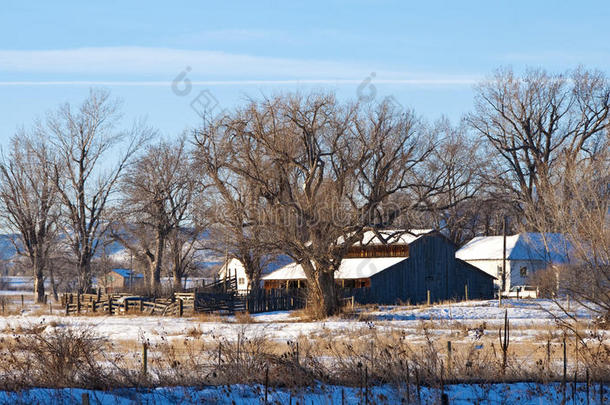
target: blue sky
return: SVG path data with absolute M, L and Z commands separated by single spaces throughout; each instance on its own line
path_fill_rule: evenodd
M 610 73 L 610 5 L 604 1 L 559 2 L 543 1 L 477 2 L 337 1 L 279 2 L 130 1 L 78 2 L 19 1 L 3 0 L 0 10 L 0 144 L 4 145 L 17 128 L 30 123 L 64 101 L 77 102 L 87 95 L 89 87 L 106 87 L 123 100 L 126 120 L 145 117 L 166 136 L 173 136 L 200 121 L 191 104 L 198 101 L 218 103 L 217 109 L 229 108 L 248 98 L 284 91 L 334 90 L 341 98 L 356 99 L 359 84 L 369 77 L 379 99 L 391 95 L 401 106 L 410 107 L 431 121 L 445 114 L 455 121 L 472 108 L 472 85 L 501 66 L 511 66 L 518 72 L 529 66 L 559 71 L 582 65 Z M 178 96 L 170 84 L 183 71 L 191 82 L 190 90 Z M 183 81 L 179 83 L 178 92 L 185 89 Z

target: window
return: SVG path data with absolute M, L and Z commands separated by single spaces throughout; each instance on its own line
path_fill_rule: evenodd
M 527 277 L 527 267 L 521 267 L 520 270 L 520 276 L 523 277 Z
M 239 284 L 245 284 L 245 279 L 243 278 L 239 278 L 238 281 Z

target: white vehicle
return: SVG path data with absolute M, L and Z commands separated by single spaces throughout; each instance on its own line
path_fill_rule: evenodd
M 504 297 L 511 298 L 538 298 L 538 290 L 536 287 L 528 286 L 512 286 L 508 292 L 503 294 Z

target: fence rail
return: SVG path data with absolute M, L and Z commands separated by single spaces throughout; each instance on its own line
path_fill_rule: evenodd
M 128 294 L 65 294 L 61 296 L 61 303 L 66 315 L 77 314 L 105 313 L 110 315 L 117 314 L 140 314 L 170 316 L 182 316 L 186 314 L 218 312 L 223 313 L 232 313 L 244 311 L 251 313 L 299 309 L 305 307 L 305 300 L 301 295 L 285 290 L 261 290 L 254 294 L 245 296 L 237 294 L 237 279 L 225 279 L 204 287 L 195 289 L 191 292 L 175 292 L 171 298 L 162 299 Z

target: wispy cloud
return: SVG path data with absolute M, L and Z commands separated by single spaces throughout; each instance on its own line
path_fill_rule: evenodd
M 171 79 L 186 68 L 190 67 L 189 76 L 194 83 L 213 85 L 232 84 L 333 83 L 356 83 L 376 71 L 376 83 L 436 85 L 460 85 L 472 83 L 475 78 L 455 75 L 436 76 L 432 77 L 407 71 L 385 69 L 379 66 L 366 66 L 362 63 L 335 61 L 266 57 L 213 51 L 136 47 L 101 47 L 89 48 L 46 50 L 0 50 L 0 72 L 10 72 L 12 77 L 21 73 L 43 75 L 71 75 L 81 78 L 91 78 L 95 80 L 71 81 L 26 81 L 20 80 L 0 82 L 4 85 L 15 84 L 27 85 L 78 84 L 153 85 L 167 85 L 167 80 L 138 82 L 135 78 L 150 78 Z M 115 81 L 118 76 L 127 79 Z

